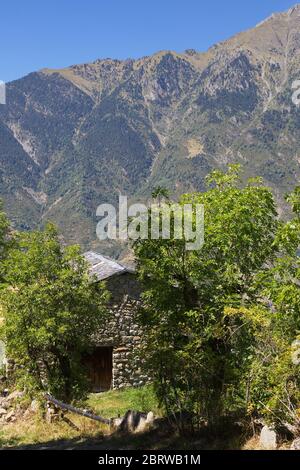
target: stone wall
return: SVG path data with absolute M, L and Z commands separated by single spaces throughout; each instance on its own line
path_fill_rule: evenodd
M 141 358 L 139 353 L 143 338 L 143 332 L 136 320 L 138 309 L 140 305 L 140 287 L 134 274 L 127 273 L 113 277 L 106 281 L 106 285 L 111 294 L 109 315 L 104 328 L 95 335 L 96 342 L 97 346 L 113 346 L 113 371 L 112 388 L 117 389 L 129 386 L 139 386 L 148 382 L 149 378 L 142 371 L 141 367 L 142 363 Z

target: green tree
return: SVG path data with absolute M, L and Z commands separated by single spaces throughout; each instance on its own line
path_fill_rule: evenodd
M 227 412 L 247 406 L 247 388 L 242 379 L 250 368 L 249 351 L 251 343 L 251 332 L 242 329 L 242 317 L 228 315 L 228 309 L 242 306 L 245 310 L 256 299 L 256 292 L 253 285 L 256 274 L 275 256 L 276 249 L 274 240 L 278 225 L 276 212 L 272 194 L 269 189 L 264 187 L 259 179 L 249 180 L 244 188 L 239 181 L 239 166 L 231 165 L 227 174 L 215 170 L 207 180 L 211 186 L 205 193 L 185 194 L 179 203 L 204 203 L 205 215 L 205 243 L 200 251 L 185 251 L 185 240 L 138 240 L 134 245 L 139 275 L 144 287 L 144 300 L 145 306 L 141 315 L 141 320 L 148 330 L 145 352 L 148 367 L 154 377 L 155 387 L 159 398 L 169 413 L 181 417 L 186 411 L 195 417 L 198 425 L 202 419 L 212 423 Z M 253 332 L 259 322 L 251 319 Z M 244 330 L 243 337 L 237 334 Z
M 9 247 L 10 247 L 12 242 L 12 238 L 10 236 L 9 238 L 10 225 L 6 215 L 3 211 L 2 203 L 0 199 L 0 282 L 4 282 L 4 261 L 8 253 Z
M 277 234 L 276 241 L 279 252 L 273 263 L 259 275 L 257 282 L 261 290 L 261 294 L 269 303 L 271 310 L 269 330 L 272 337 L 264 341 L 259 350 L 256 363 L 256 379 L 253 383 L 252 400 L 252 407 L 257 409 L 272 421 L 280 425 L 288 423 L 300 430 L 300 260 L 299 256 L 300 240 L 300 189 L 298 186 L 287 199 L 290 203 L 294 214 L 293 218 L 285 224 L 281 224 Z
M 38 390 L 46 390 L 56 396 L 68 401 L 81 395 L 84 387 L 84 372 L 81 365 L 81 355 L 92 345 L 92 335 L 102 324 L 105 313 L 105 303 L 108 295 L 103 286 L 90 281 L 86 262 L 82 257 L 77 246 L 62 248 L 57 230 L 52 224 L 48 224 L 44 230 L 20 235 L 19 246 L 10 251 L 6 264 L 8 285 L 2 294 L 5 317 L 4 332 L 8 356 L 15 360 L 18 365 L 18 372 L 21 378 Z
M 157 199 L 159 206 L 161 203 L 163 198 L 164 199 L 167 201 L 169 200 L 169 191 L 165 188 L 161 186 L 158 186 L 153 189 L 152 194 L 151 194 L 153 199 Z

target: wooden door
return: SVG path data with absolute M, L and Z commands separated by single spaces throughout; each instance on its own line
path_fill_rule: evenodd
M 84 358 L 84 362 L 87 368 L 88 374 L 89 379 L 91 384 L 91 392 L 98 392 L 105 391 L 110 389 L 112 384 L 112 355 L 113 347 L 97 347 L 93 353 L 89 355 Z

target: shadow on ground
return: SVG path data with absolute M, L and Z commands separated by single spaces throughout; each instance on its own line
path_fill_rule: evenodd
M 224 429 L 217 435 L 213 433 L 208 433 L 207 430 L 201 431 L 196 435 L 182 437 L 172 430 L 160 430 L 154 429 L 150 431 L 139 434 L 122 434 L 116 433 L 108 435 L 99 434 L 93 437 L 82 437 L 70 439 L 61 439 L 53 440 L 42 443 L 26 445 L 22 444 L 18 445 L 17 439 L 10 447 L 2 445 L 2 450 L 52 450 L 56 449 L 63 450 L 131 450 L 135 449 L 144 450 L 206 450 L 213 449 L 217 450 L 230 449 L 241 449 L 249 437 L 240 427 L 236 426 L 235 427 Z

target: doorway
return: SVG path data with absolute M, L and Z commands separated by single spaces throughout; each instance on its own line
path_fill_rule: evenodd
M 91 387 L 91 392 L 99 392 L 106 391 L 111 389 L 112 383 L 112 359 L 113 347 L 98 347 L 90 354 L 84 357 L 84 363 L 87 369 L 88 377 L 90 381 Z

